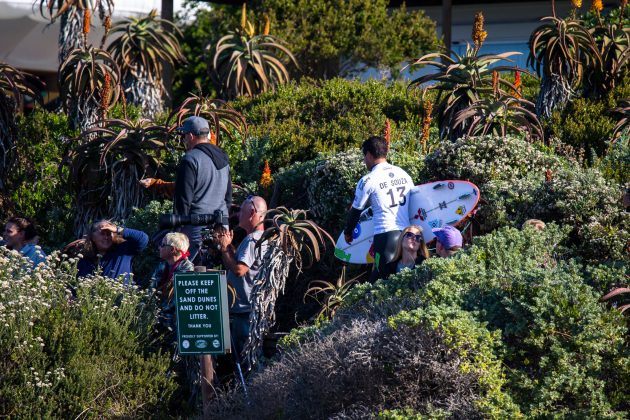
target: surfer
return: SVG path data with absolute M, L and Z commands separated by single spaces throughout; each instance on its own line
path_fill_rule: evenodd
M 374 135 L 363 142 L 362 149 L 365 164 L 370 172 L 359 180 L 356 188 L 354 200 L 347 216 L 344 232 L 345 240 L 349 245 L 353 240 L 353 232 L 359 220 L 362 211 L 370 204 L 373 212 L 374 232 L 374 267 L 369 280 L 374 283 L 378 278 L 384 278 L 390 273 L 387 264 L 393 261 L 397 243 L 402 230 L 409 224 L 408 201 L 409 193 L 414 184 L 410 176 L 402 169 L 387 162 L 388 145 L 384 138 Z

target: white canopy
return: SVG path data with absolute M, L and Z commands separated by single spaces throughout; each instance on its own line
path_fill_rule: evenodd
M 0 0 L 0 61 L 24 70 L 50 72 L 56 72 L 58 68 L 58 52 L 59 18 L 53 25 L 41 15 L 39 8 L 39 0 Z M 144 15 L 154 9 L 161 10 L 161 0 L 116 0 L 113 16 L 114 21 L 125 17 Z M 89 39 L 94 45 L 98 45 L 103 34 L 103 29 L 100 21 L 97 17 L 93 21 Z M 174 0 L 176 12 L 182 8 L 182 0 Z

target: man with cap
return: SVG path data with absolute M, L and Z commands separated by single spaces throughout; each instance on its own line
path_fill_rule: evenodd
M 230 175 L 229 158 L 223 150 L 212 144 L 209 139 L 210 131 L 208 121 L 198 116 L 193 116 L 186 119 L 181 126 L 177 128 L 187 152 L 179 163 L 176 174 L 174 198 L 174 214 L 185 215 L 211 214 L 220 209 L 226 217 L 232 201 L 232 188 Z M 195 260 L 202 241 L 201 234 L 201 226 L 184 226 L 181 231 L 189 237 L 190 245 L 189 249 L 191 262 Z
M 452 226 L 447 225 L 442 228 L 432 229 L 432 231 L 436 238 L 436 251 L 437 255 L 444 258 L 448 258 L 458 252 L 462 248 L 463 238 L 459 230 Z

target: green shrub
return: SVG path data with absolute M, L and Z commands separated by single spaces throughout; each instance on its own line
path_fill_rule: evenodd
M 405 300 L 405 296 L 416 296 L 419 306 L 390 317 L 390 324 L 425 322 L 448 331 L 462 331 L 462 336 L 455 335 L 451 343 L 467 343 L 463 348 L 474 348 L 475 337 L 486 337 L 478 344 L 487 346 L 494 338 L 498 342 L 477 354 L 487 361 L 478 360 L 469 367 L 485 371 L 480 377 L 505 379 L 499 394 L 487 393 L 497 398 L 480 400 L 490 412 L 506 403 L 504 397 L 512 400 L 526 416 L 545 417 L 557 415 L 584 417 L 624 417 L 630 407 L 623 391 L 627 387 L 630 370 L 630 351 L 626 345 L 627 324 L 618 312 L 610 310 L 598 302 L 601 292 L 588 285 L 596 279 L 600 285 L 623 282 L 628 268 L 597 267 L 586 270 L 571 260 L 566 260 L 568 250 L 557 245 L 565 242 L 568 229 L 559 229 L 550 223 L 545 231 L 504 229 L 476 239 L 474 246 L 449 259 L 432 258 L 414 272 L 404 272 L 389 279 L 356 289 L 346 303 L 346 312 L 364 313 L 385 302 Z M 479 332 L 458 329 L 467 324 Z M 501 383 L 493 380 L 494 391 Z
M 99 276 L 76 280 L 76 261 L 60 262 L 59 254 L 55 253 L 48 258 L 49 266 L 31 270 L 29 261 L 2 247 L 0 251 L 0 353 L 0 415 L 21 418 L 64 418 L 85 415 L 93 417 L 150 417 L 163 415 L 175 387 L 174 381 L 166 375 L 169 364 L 169 356 L 160 352 L 153 344 L 155 309 L 148 299 L 134 288 L 124 287 L 121 283 Z
M 623 186 L 630 186 L 630 133 L 624 138 L 620 138 L 615 144 L 611 146 L 607 154 L 601 159 L 597 160 L 595 167 L 601 171 L 604 176 L 608 179 L 616 182 Z
M 616 122 L 614 118 L 610 116 L 608 111 L 614 106 L 606 101 L 597 101 L 589 99 L 579 98 L 572 101 L 561 111 L 555 111 L 551 118 L 548 128 L 551 135 L 574 147 L 585 150 L 590 162 L 595 158 L 592 151 L 598 156 L 602 156 L 605 152 L 611 139 Z
M 297 347 L 286 351 L 281 361 L 272 365 L 252 378 L 248 387 L 248 402 L 244 401 L 238 393 L 223 395 L 213 402 L 212 411 L 219 418 L 366 418 L 386 410 L 405 410 L 427 415 L 440 410 L 455 418 L 477 418 L 486 411 L 478 404 L 485 389 L 479 377 L 479 369 L 461 369 L 463 365 L 471 366 L 477 355 L 478 348 L 458 349 L 451 345 L 449 333 L 422 323 L 389 326 L 384 320 L 372 320 L 369 316 L 359 317 L 355 314 L 336 325 L 330 334 L 316 336 Z M 479 348 L 493 346 L 484 340 L 489 337 L 479 337 Z M 475 333 L 462 325 L 458 334 Z M 514 410 L 509 408 L 501 413 L 507 415 L 514 414 Z M 386 311 L 395 309 L 381 308 Z
M 72 207 L 72 196 L 64 181 L 66 175 L 61 172 L 61 162 L 69 140 L 78 133 L 68 128 L 68 118 L 63 114 L 55 113 L 36 107 L 30 115 L 21 117 L 18 122 L 19 140 L 16 144 L 17 161 L 10 175 L 9 182 L 11 194 L 12 213 L 32 218 L 40 225 L 42 244 L 45 248 L 61 246 L 73 238 L 72 229 L 73 213 L 69 211 Z
M 626 245 L 630 237 L 630 223 L 624 215 L 620 200 L 622 189 L 617 183 L 606 180 L 598 170 L 580 167 L 571 161 L 537 150 L 533 145 L 521 140 L 510 138 L 501 139 L 488 136 L 460 140 L 454 143 L 444 143 L 426 159 L 426 176 L 432 179 L 467 179 L 479 186 L 482 198 L 475 218 L 482 234 L 506 225 L 521 225 L 526 219 L 537 218 L 547 222 L 553 221 L 574 228 L 570 238 L 575 254 L 593 261 L 627 259 Z
M 261 140 L 268 140 L 268 155 L 264 156 L 273 168 L 285 167 L 294 162 L 314 159 L 319 152 L 336 152 L 348 150 L 359 145 L 370 136 L 383 133 L 386 117 L 392 122 L 392 142 L 396 141 L 406 129 L 419 134 L 420 110 L 418 93 L 408 92 L 402 83 L 387 85 L 381 82 L 371 81 L 364 83 L 339 79 L 324 81 L 314 81 L 306 79 L 299 84 L 293 83 L 279 87 L 276 92 L 267 93 L 254 98 L 239 98 L 233 103 L 234 107 L 245 115 L 250 126 L 250 135 Z

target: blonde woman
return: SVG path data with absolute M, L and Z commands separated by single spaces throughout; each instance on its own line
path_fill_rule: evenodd
M 73 242 L 69 247 L 78 242 L 84 242 L 83 257 L 78 264 L 78 277 L 84 277 L 95 273 L 99 266 L 102 270 L 102 275 L 114 279 L 122 275 L 124 284 L 129 284 L 132 271 L 132 258 L 141 252 L 147 247 L 149 240 L 148 236 L 142 231 L 115 225 L 108 220 L 100 220 L 91 225 L 86 239 Z
M 397 244 L 396 252 L 393 260 L 390 264 L 390 273 L 397 273 L 406 268 L 412 269 L 423 262 L 424 260 L 429 258 L 429 254 L 428 249 L 424 240 L 423 230 L 420 226 L 414 225 L 410 225 L 404 229 L 398 239 Z

